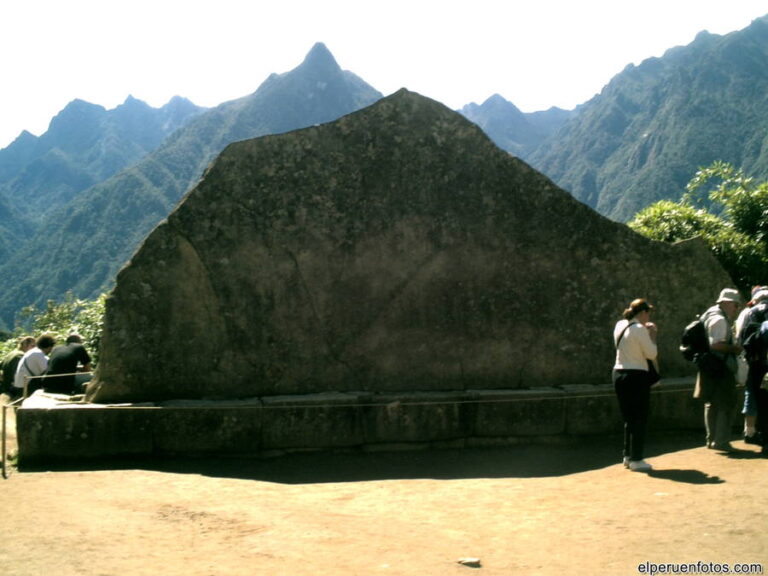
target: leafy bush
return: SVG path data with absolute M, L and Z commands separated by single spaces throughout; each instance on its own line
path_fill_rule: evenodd
M 86 300 L 76 299 L 71 293 L 67 293 L 62 302 L 48 301 L 44 310 L 39 311 L 33 306 L 26 307 L 22 311 L 20 320 L 13 331 L 12 336 L 0 344 L 0 358 L 16 347 L 18 337 L 25 334 L 32 335 L 36 337 L 45 332 L 55 335 L 57 343 L 63 343 L 68 335 L 74 332 L 79 333 L 82 337 L 95 366 L 98 362 L 99 351 L 102 332 L 106 293 L 93 300 Z
M 634 230 L 654 240 L 674 242 L 699 236 L 706 242 L 723 267 L 731 276 L 739 289 L 748 292 L 753 285 L 768 283 L 768 182 L 756 184 L 741 171 L 724 162 L 717 162 L 706 168 L 700 169 L 687 185 L 685 193 L 679 202 L 664 200 L 657 202 L 638 212 L 629 225 Z

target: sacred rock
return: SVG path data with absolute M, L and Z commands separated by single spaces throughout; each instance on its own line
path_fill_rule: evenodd
M 609 382 L 614 356 L 612 330 L 623 309 L 636 297 L 646 297 L 655 305 L 663 376 L 690 374 L 691 368 L 677 351 L 680 332 L 693 315 L 706 309 L 731 280 L 701 241 L 672 245 L 651 241 L 591 210 L 520 160 L 497 148 L 476 125 L 439 103 L 403 89 L 369 107 L 327 124 L 228 145 L 168 218 L 151 233 L 119 275 L 107 303 L 100 363 L 87 397 L 94 402 L 138 402 L 171 399 L 229 399 L 336 391 L 402 392 L 407 391 L 509 389 Z

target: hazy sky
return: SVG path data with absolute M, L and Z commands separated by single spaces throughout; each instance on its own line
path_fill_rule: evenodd
M 249 94 L 272 72 L 283 73 L 297 66 L 316 42 L 324 42 L 343 69 L 350 70 L 386 95 L 404 86 L 456 109 L 498 93 L 527 113 L 555 106 L 570 109 L 588 100 L 626 66 L 663 53 L 669 48 L 690 43 L 701 30 L 723 34 L 746 27 L 754 19 L 768 14 L 767 0 L 645 0 L 641 2 L 613 0 L 235 0 L 5 0 L 0 6 L 0 148 L 5 147 L 24 129 L 40 136 L 54 115 L 76 97 L 111 109 L 123 102 L 129 94 L 159 108 L 175 95 L 185 96 L 198 105 L 211 106 Z

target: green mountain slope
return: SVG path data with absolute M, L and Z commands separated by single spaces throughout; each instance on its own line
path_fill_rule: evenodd
M 690 45 L 669 50 L 663 57 L 646 60 L 638 66 L 630 65 L 607 85 L 601 93 L 585 104 L 577 115 L 529 156 L 529 162 L 579 199 L 610 218 L 626 222 L 640 209 L 662 198 L 679 199 L 685 185 L 698 168 L 720 159 L 743 168 L 748 174 L 762 178 L 768 177 L 768 64 L 768 17 L 762 17 L 743 30 L 722 36 L 702 32 Z
M 65 204 L 83 190 L 131 165 L 156 148 L 171 134 L 203 110 L 183 98 L 175 97 L 164 106 L 157 109 L 129 96 L 124 103 L 112 110 L 80 100 L 73 100 L 52 120 L 47 131 L 38 138 L 25 132 L 6 148 L 0 151 L 0 190 L 15 203 L 17 209 L 35 221 L 41 221 L 47 213 Z
M 52 120 L 47 131 L 39 138 L 25 131 L 10 145 L 0 151 L 0 197 L 14 208 L 0 212 L 0 261 L 6 260 L 13 251 L 11 247 L 15 244 L 23 244 L 43 223 L 51 212 L 65 205 L 84 190 L 131 165 L 156 148 L 162 141 L 196 114 L 204 110 L 183 98 L 175 97 L 164 106 L 157 109 L 129 96 L 124 103 L 112 110 L 80 100 L 73 100 Z

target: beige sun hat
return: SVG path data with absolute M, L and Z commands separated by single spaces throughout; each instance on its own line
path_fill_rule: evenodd
M 721 291 L 717 301 L 717 303 L 726 302 L 741 303 L 741 297 L 738 290 L 730 288 L 726 288 Z

